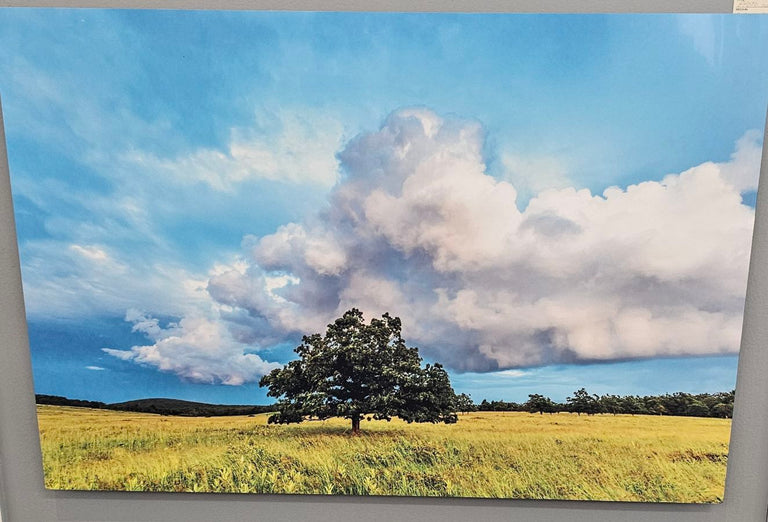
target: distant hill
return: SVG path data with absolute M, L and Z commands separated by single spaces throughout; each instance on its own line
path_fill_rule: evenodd
M 217 416 L 248 415 L 276 411 L 273 405 L 228 405 L 212 404 L 165 398 L 151 398 L 108 404 L 102 402 L 71 399 L 60 396 L 37 394 L 36 399 L 37 404 L 68 406 L 148 413 L 167 415 L 190 416 Z
M 168 415 L 193 416 L 212 416 L 245 415 L 270 412 L 275 410 L 274 406 L 266 405 L 225 405 L 211 404 L 164 398 L 149 398 L 105 405 L 107 409 L 151 413 L 158 413 Z

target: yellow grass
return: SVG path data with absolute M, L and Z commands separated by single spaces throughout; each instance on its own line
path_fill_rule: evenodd
M 682 502 L 716 502 L 722 500 L 730 429 L 730 420 L 678 417 L 612 415 L 582 416 L 564 413 L 550 415 L 487 412 L 463 414 L 456 425 L 408 424 L 397 420 L 363 422 L 361 436 L 349 437 L 349 421 L 336 419 L 285 426 L 266 425 L 266 415 L 243 417 L 187 418 L 52 406 L 38 406 L 46 486 L 53 489 L 116 490 L 441 496 Z

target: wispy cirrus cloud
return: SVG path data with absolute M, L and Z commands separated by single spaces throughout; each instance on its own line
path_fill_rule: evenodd
M 249 180 L 265 179 L 289 183 L 311 184 L 326 190 L 338 180 L 338 163 L 334 154 L 342 145 L 343 128 L 340 122 L 316 111 L 305 110 L 301 113 L 289 111 L 257 114 L 253 126 L 246 129 L 232 129 L 229 142 L 224 150 L 205 148 L 197 149 L 177 157 L 164 158 L 141 151 L 129 151 L 120 157 L 129 166 L 181 184 L 201 183 L 214 190 L 232 192 L 242 183 Z

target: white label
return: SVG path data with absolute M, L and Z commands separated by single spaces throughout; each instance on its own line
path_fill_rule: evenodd
M 733 13 L 768 13 L 768 0 L 734 0 Z

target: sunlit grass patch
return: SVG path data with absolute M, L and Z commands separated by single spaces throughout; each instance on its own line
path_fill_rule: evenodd
M 232 417 L 176 417 L 52 406 L 38 406 L 46 486 L 55 489 L 374 495 L 435 496 L 683 502 L 714 502 L 722 499 L 731 421 L 708 418 L 612 415 L 580 416 L 570 414 L 540 415 L 512 412 L 480 412 L 461 415 L 457 424 L 410 424 L 397 420 L 364 422 L 360 436 L 350 436 L 349 420 L 310 421 L 299 425 L 266 425 L 267 415 Z

